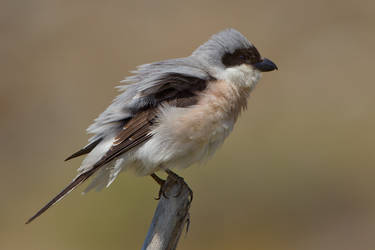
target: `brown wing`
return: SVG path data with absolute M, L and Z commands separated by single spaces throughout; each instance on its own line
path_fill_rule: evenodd
M 121 154 L 130 150 L 136 146 L 147 140 L 151 137 L 150 133 L 149 133 L 154 122 L 156 117 L 156 113 L 155 109 L 150 109 L 141 112 L 134 116 L 131 120 L 127 122 L 123 129 L 116 137 L 112 147 L 108 151 L 89 171 L 83 173 L 77 177 L 65 188 L 57 195 L 43 207 L 33 216 L 25 223 L 28 224 L 43 213 L 49 208 L 61 199 L 67 194 L 71 191 L 77 186 L 82 183 L 96 172 L 99 168 L 112 160 L 117 156 Z
M 166 102 L 173 106 L 180 107 L 186 107 L 196 104 L 198 100 L 196 93 L 205 89 L 207 84 L 207 80 L 179 74 L 170 74 L 161 79 L 164 87 L 151 91 L 153 93 L 142 93 L 146 96 L 144 102 L 149 106 L 144 106 L 140 105 L 138 109 L 134 111 L 135 115 L 129 120 L 125 124 L 121 132 L 118 133 L 112 146 L 102 158 L 89 170 L 79 175 L 65 188 L 25 223 L 28 224 L 65 196 L 77 186 L 82 183 L 95 173 L 98 169 L 118 156 L 132 149 L 142 143 L 146 141 L 152 136 L 150 132 L 155 121 L 157 108 L 161 103 Z M 99 144 L 101 139 L 95 141 L 66 159 L 67 160 L 88 153 Z
M 187 75 L 176 73 L 162 74 L 162 76 L 154 87 L 150 87 L 140 92 L 139 95 L 143 97 L 141 104 L 135 105 L 137 107 L 132 111 L 136 113 L 153 107 L 157 107 L 161 102 L 168 102 L 171 106 L 184 107 L 195 104 L 197 101 L 197 97 L 196 93 L 204 90 L 206 88 L 208 80 L 215 80 L 212 76 L 207 79 L 203 79 Z M 91 152 L 103 138 L 99 138 L 64 160 L 67 161 L 71 159 Z
M 121 132 L 116 136 L 111 148 L 107 152 L 94 166 L 93 168 L 97 168 L 109 162 L 118 156 L 126 152 L 149 139 L 152 135 L 150 133 L 152 127 L 155 121 L 156 115 L 156 109 L 154 108 L 148 110 L 142 111 L 129 121 L 123 128 Z

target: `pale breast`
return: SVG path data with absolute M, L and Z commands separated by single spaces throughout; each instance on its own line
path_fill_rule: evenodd
M 241 110 L 246 107 L 248 93 L 245 89 L 241 89 L 231 84 L 224 81 L 216 81 L 210 83 L 208 87 L 204 92 L 200 94 L 199 102 L 195 105 L 185 109 L 183 114 L 178 115 L 178 111 L 176 109 L 176 117 L 172 120 L 170 125 L 176 133 L 176 137 L 188 140 L 195 140 L 205 142 L 207 142 L 217 137 L 221 137 L 221 134 L 225 134 L 230 132 Z
M 197 104 L 186 108 L 182 108 L 167 106 L 161 108 L 159 118 L 158 124 L 153 131 L 153 137 L 136 151 L 136 157 L 144 164 L 145 168 L 151 170 L 162 165 L 167 168 L 182 167 L 186 167 L 211 155 L 222 143 L 232 130 L 235 122 L 241 110 L 245 108 L 250 90 L 250 88 L 237 86 L 223 81 L 209 82 L 207 89 L 201 93 Z

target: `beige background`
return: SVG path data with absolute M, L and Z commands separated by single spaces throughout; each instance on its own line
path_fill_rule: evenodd
M 375 113 L 374 50 L 375 1 L 186 1 L 182 4 L 177 1 L 9 1 L 1 1 L 0 14 L 0 142 L 1 173 L 0 178 L 0 250 L 59 250 L 140 249 L 155 208 L 158 188 L 150 178 L 138 178 L 125 173 L 106 191 L 80 196 L 81 187 L 33 223 L 25 226 L 24 221 L 61 189 L 75 176 L 80 159 L 65 163 L 63 158 L 87 143 L 85 129 L 98 114 L 102 112 L 116 94 L 114 86 L 139 64 L 175 57 L 185 57 L 213 34 L 227 27 L 237 28 L 256 45 L 262 54 L 278 64 L 280 71 L 265 74 L 249 101 L 248 111 L 243 114 L 233 133 L 213 159 L 206 164 L 178 172 L 188 181 L 196 194 L 191 211 L 192 221 L 189 234 L 181 239 L 180 249 L 221 249 L 318 250 L 375 249 L 374 170 Z

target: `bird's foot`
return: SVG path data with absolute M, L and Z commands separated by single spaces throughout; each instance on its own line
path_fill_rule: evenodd
M 184 179 L 172 171 L 168 169 L 165 170 L 168 176 L 172 181 L 164 180 L 156 175 L 155 173 L 151 174 L 151 176 L 160 186 L 160 187 L 157 198 L 154 199 L 159 200 L 162 196 L 168 199 L 169 198 L 166 193 L 168 189 L 176 183 L 180 184 L 179 185 L 179 189 L 177 193 L 174 197 L 177 197 L 181 195 L 184 185 L 187 187 L 189 193 L 190 199 L 189 203 L 191 203 L 193 199 L 193 192 L 190 188 L 184 181 Z
M 158 176 L 154 173 L 150 175 L 160 186 L 159 192 L 158 193 L 158 197 L 154 199 L 157 200 L 159 200 L 160 199 L 162 195 L 167 198 L 165 194 L 165 190 L 164 185 L 165 187 L 166 180 L 164 180 Z
M 181 193 L 183 189 L 184 186 L 186 186 L 188 190 L 190 198 L 189 204 L 190 203 L 191 203 L 193 199 L 193 192 L 190 188 L 185 182 L 184 179 L 169 169 L 167 169 L 165 170 L 168 175 L 168 177 L 172 178 L 173 180 L 179 184 L 179 189 L 175 197 L 177 197 L 182 194 Z M 166 195 L 165 197 L 167 198 Z

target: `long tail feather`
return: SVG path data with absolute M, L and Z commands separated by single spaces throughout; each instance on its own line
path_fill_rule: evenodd
M 66 187 L 57 195 L 43 207 L 34 215 L 29 219 L 26 222 L 26 224 L 28 224 L 32 221 L 38 217 L 51 207 L 53 205 L 63 198 L 66 195 L 70 192 L 76 187 L 83 182 L 88 178 L 94 173 L 96 169 L 93 169 L 89 171 L 84 173 L 83 173 L 77 177 Z
M 91 152 L 102 140 L 102 138 L 99 138 L 83 148 L 73 154 L 65 159 L 64 161 L 68 161 L 69 160 L 80 156 Z

